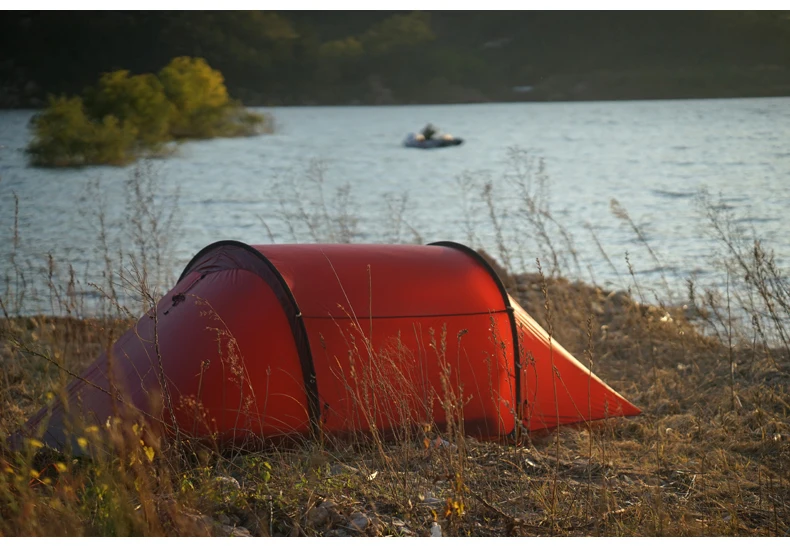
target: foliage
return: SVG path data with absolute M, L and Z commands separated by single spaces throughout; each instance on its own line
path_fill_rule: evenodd
M 384 20 L 364 33 L 361 40 L 366 49 L 377 55 L 389 53 L 401 48 L 418 46 L 433 40 L 435 36 L 431 30 L 429 14 L 422 12 L 414 12 L 408 15 L 395 15 Z
M 211 130 L 220 123 L 224 114 L 224 109 L 228 106 L 229 98 L 222 75 L 210 67 L 204 59 L 195 59 L 187 57 L 177 57 L 158 73 L 167 97 L 175 108 L 176 113 L 173 119 L 173 127 L 172 131 L 175 136 L 198 137 L 210 137 Z
M 51 98 L 48 108 L 34 118 L 33 123 L 35 136 L 28 149 L 34 165 L 53 166 L 67 166 L 87 164 L 124 164 L 132 158 L 130 150 L 135 141 L 135 132 L 126 124 L 120 122 L 116 116 L 108 115 L 97 120 L 87 117 L 82 99 L 78 97 L 72 98 Z
M 174 109 L 164 91 L 164 87 L 154 75 L 148 74 L 130 76 L 128 70 L 120 70 L 102 75 L 95 90 L 88 90 L 86 94 L 90 111 L 93 117 L 100 119 L 111 115 L 134 130 L 138 139 L 145 145 L 153 145 L 167 140 Z
M 347 38 L 329 41 L 321 45 L 319 49 L 319 55 L 323 58 L 327 59 L 348 58 L 358 57 L 364 54 L 364 50 L 360 41 L 352 36 Z
M 85 98 L 51 98 L 48 107 L 33 120 L 34 137 L 27 150 L 35 165 L 56 167 L 96 164 L 120 165 L 132 161 L 139 155 L 159 152 L 165 142 L 175 139 L 250 136 L 271 128 L 264 116 L 245 110 L 239 102 L 230 99 L 221 73 L 211 68 L 204 59 L 177 57 L 161 70 L 158 77 L 152 74 L 132 75 L 126 69 L 103 74 L 95 87 L 85 91 Z
M 76 14 L 53 12 L 9 12 L 0 24 L 0 49 L 10 52 L 7 63 L 0 63 L 0 80 L 23 90 L 30 81 L 43 92 L 74 93 L 94 82 L 98 75 L 124 66 L 134 73 L 155 73 L 172 58 L 186 55 L 203 58 L 224 75 L 230 95 L 255 104 L 376 101 L 375 87 L 387 87 L 389 102 L 444 102 L 464 99 L 454 86 L 469 88 L 468 96 L 491 100 L 603 99 L 781 95 L 790 93 L 790 26 L 787 12 L 576 12 L 337 12 L 271 11 L 119 12 Z M 530 94 L 515 93 L 513 86 L 533 85 Z M 448 85 L 432 89 L 424 84 L 434 79 Z M 601 73 L 623 75 L 599 83 Z

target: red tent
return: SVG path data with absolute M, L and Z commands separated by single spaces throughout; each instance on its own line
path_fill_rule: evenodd
M 181 430 L 198 436 L 216 432 L 225 441 L 296 434 L 386 431 L 407 423 L 433 422 L 446 426 L 449 416 L 462 417 L 465 433 L 481 438 L 499 438 L 513 434 L 519 420 L 528 431 L 611 416 L 637 415 L 639 410 L 606 385 L 553 340 L 507 293 L 493 269 L 474 251 L 456 243 L 442 242 L 429 245 L 251 245 L 223 240 L 200 251 L 187 266 L 175 287 L 114 345 L 110 356 L 99 356 L 82 378 L 69 384 L 65 398 L 42 410 L 27 423 L 28 434 L 46 422 L 45 442 L 55 446 L 64 444 L 66 415 L 75 411 L 100 425 L 127 403 L 165 424 L 176 420 Z

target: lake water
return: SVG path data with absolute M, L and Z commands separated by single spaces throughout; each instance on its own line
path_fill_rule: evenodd
M 790 98 L 720 100 L 504 104 L 378 107 L 297 107 L 268 109 L 278 124 L 276 134 L 244 139 L 223 139 L 182 144 L 173 156 L 144 164 L 155 187 L 156 202 L 167 215 L 177 194 L 177 230 L 168 245 L 168 271 L 176 275 L 199 249 L 219 239 L 235 239 L 250 243 L 305 241 L 336 238 L 336 223 L 322 223 L 319 178 L 329 216 L 345 209 L 357 222 L 353 229 L 353 241 L 374 242 L 453 240 L 485 248 L 497 255 L 496 235 L 481 191 L 489 181 L 501 232 L 515 266 L 533 269 L 537 257 L 548 268 L 552 261 L 533 224 L 529 223 L 513 176 L 519 169 L 533 196 L 540 196 L 557 224 L 545 219 L 551 238 L 562 254 L 563 273 L 613 287 L 630 283 L 626 253 L 641 285 L 659 288 L 662 275 L 679 288 L 689 275 L 712 282 L 715 241 L 703 233 L 703 216 L 695 196 L 704 187 L 745 228 L 752 230 L 777 253 L 778 262 L 786 264 L 790 243 L 786 222 L 790 203 Z M 79 278 L 100 283 L 104 260 L 97 236 L 98 209 L 104 209 L 110 248 L 131 250 L 135 244 L 124 219 L 130 209 L 127 184 L 136 167 L 50 170 L 28 167 L 23 149 L 30 137 L 28 124 L 32 111 L 0 111 L 0 254 L 6 274 L 14 247 L 14 194 L 19 199 L 18 246 L 14 261 L 29 269 L 26 308 L 45 307 L 47 256 L 51 254 L 63 278 L 63 264 L 72 263 Z M 461 147 L 425 151 L 401 147 L 403 137 L 429 121 L 466 141 Z M 662 271 L 628 223 L 611 212 L 611 199 L 616 199 L 627 211 L 661 261 Z M 570 259 L 565 241 L 572 241 L 578 263 Z M 317 222 L 312 235 L 303 219 L 312 218 Z M 513 149 L 520 150 L 520 160 L 512 160 Z M 405 195 L 403 214 L 395 213 Z

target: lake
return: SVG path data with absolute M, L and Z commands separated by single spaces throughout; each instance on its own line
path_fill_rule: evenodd
M 664 277 L 682 293 L 682 282 L 691 276 L 712 283 L 717 242 L 705 232 L 704 211 L 698 206 L 698 192 L 706 188 L 720 211 L 734 216 L 737 226 L 753 231 L 786 265 L 790 239 L 785 223 L 790 202 L 790 98 L 758 99 L 551 103 L 370 107 L 295 107 L 264 109 L 276 118 L 276 134 L 243 139 L 221 139 L 181 144 L 173 156 L 141 164 L 161 218 L 174 210 L 174 233 L 166 243 L 166 271 L 176 276 L 198 250 L 219 239 L 237 239 L 251 244 L 335 239 L 344 225 L 355 242 L 399 242 L 453 240 L 483 248 L 502 259 L 483 190 L 490 183 L 490 198 L 512 266 L 534 270 L 537 257 L 548 272 L 552 253 L 540 236 L 539 220 L 559 255 L 563 274 L 617 288 L 632 283 L 625 255 L 643 287 L 660 289 Z M 72 264 L 84 295 L 94 294 L 87 281 L 101 283 L 105 255 L 98 239 L 98 210 L 104 211 L 108 246 L 113 254 L 136 247 L 127 218 L 133 209 L 127 182 L 140 166 L 51 170 L 28 167 L 23 150 L 30 137 L 28 123 L 33 111 L 1 111 L 0 116 L 0 251 L 6 275 L 12 260 L 28 271 L 25 311 L 47 310 L 47 256 L 52 255 L 60 280 L 67 278 L 65 264 Z M 466 140 L 462 146 L 436 150 L 405 149 L 400 145 L 407 132 L 417 131 L 427 122 Z M 658 258 L 658 264 L 628 221 L 612 213 L 612 199 L 620 203 Z M 531 209 L 521 193 L 526 189 L 534 207 L 547 209 L 552 217 L 524 214 Z M 14 256 L 14 195 L 19 201 L 17 250 Z M 324 222 L 323 217 L 338 217 L 349 222 Z M 0 295 L 5 294 L 9 283 L 2 279 Z

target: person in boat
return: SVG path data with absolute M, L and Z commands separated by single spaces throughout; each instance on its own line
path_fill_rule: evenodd
M 430 123 L 429 123 L 422 129 L 421 134 L 427 140 L 431 139 L 434 135 L 436 135 L 438 131 L 436 127 L 435 127 Z

